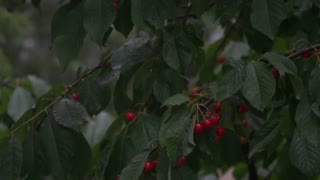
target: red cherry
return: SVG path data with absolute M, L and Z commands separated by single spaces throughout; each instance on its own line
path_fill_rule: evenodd
M 130 122 L 136 118 L 136 114 L 133 112 L 126 112 L 125 117 L 126 121 L 129 122 Z
M 216 62 L 220 64 L 223 64 L 225 61 L 225 57 L 223 56 L 219 56 L 216 58 Z
M 249 112 L 249 110 L 246 104 L 244 103 L 242 104 L 241 104 L 238 110 L 240 114 L 242 114 L 248 112 Z
M 214 114 L 212 112 L 208 111 L 206 111 L 205 115 L 208 117 L 210 117 Z
M 215 102 L 213 105 L 213 109 L 217 112 L 220 112 L 222 108 L 222 102 L 218 101 L 219 102 Z
M 187 159 L 186 157 L 182 157 L 177 164 L 177 167 L 180 168 L 181 167 L 186 163 Z
M 156 160 L 152 162 L 152 165 L 153 169 L 156 169 L 158 164 L 158 161 Z
M 203 131 L 203 125 L 199 123 L 197 123 L 196 125 L 195 123 L 194 130 L 195 134 L 201 134 Z
M 76 101 L 79 101 L 80 99 L 80 94 L 79 93 L 76 93 L 72 94 L 72 99 Z
M 224 127 L 218 127 L 216 130 L 216 134 L 218 137 L 222 137 L 225 136 L 226 131 Z
M 306 51 L 308 52 L 304 52 L 302 55 L 303 57 L 307 59 L 311 57 L 312 56 L 312 52 L 310 51 Z
M 211 123 L 209 120 L 205 120 L 202 122 L 202 126 L 205 128 L 203 129 L 211 129 L 213 125 Z
M 245 128 L 248 127 L 249 123 L 250 122 L 246 119 L 242 121 L 243 128 L 244 126 Z
M 215 126 L 219 124 L 220 120 L 220 115 L 216 113 L 212 115 L 210 121 L 210 123 L 213 125 L 211 126 Z
M 280 77 L 280 73 L 278 69 L 277 68 L 273 68 L 272 71 L 272 73 L 275 79 L 278 80 Z
M 145 171 L 146 173 L 152 171 L 153 167 L 152 163 L 148 161 L 145 163 L 144 169 L 144 173 Z
M 194 87 L 192 90 L 191 94 L 194 95 L 200 94 L 202 91 L 201 87 Z
M 119 0 L 114 0 L 113 5 L 115 9 L 118 9 L 119 4 Z
M 248 143 L 248 139 L 242 136 L 240 138 L 240 143 L 243 144 L 247 144 Z
M 120 180 L 120 176 L 118 176 L 117 175 L 116 180 Z

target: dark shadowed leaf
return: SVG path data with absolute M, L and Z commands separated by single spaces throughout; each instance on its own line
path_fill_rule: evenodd
M 149 25 L 147 24 L 150 24 L 156 27 L 163 27 L 165 23 L 165 20 L 175 15 L 176 1 L 158 0 L 151 0 L 147 1 L 141 0 L 134 0 L 133 2 L 132 0 L 131 16 L 134 23 L 136 25 L 139 27 L 144 27 Z
M 165 61 L 168 65 L 171 68 L 182 74 L 187 74 L 188 69 L 192 63 L 196 60 L 197 53 L 197 49 L 196 47 L 191 40 L 190 40 L 185 32 L 181 32 L 181 33 L 173 35 L 172 35 L 168 33 L 165 34 L 163 47 L 162 54 Z
M 3 139 L 1 139 L 0 160 L 0 175 L 1 179 L 10 180 L 15 180 L 20 179 L 20 175 L 22 166 L 23 158 L 23 152 L 22 145 L 20 141 L 14 137 L 12 137 L 4 141 L 3 143 Z
M 256 153 L 260 152 L 266 149 L 279 134 L 280 133 L 280 129 L 279 122 L 275 121 L 270 121 L 272 122 L 266 122 L 266 124 L 259 129 L 256 133 L 250 145 L 250 152 L 249 156 L 251 157 L 252 156 Z
M 90 147 L 81 134 L 77 132 L 71 131 L 71 130 L 58 125 L 54 120 L 52 116 L 48 116 L 44 121 L 40 129 L 41 143 L 43 147 L 47 165 L 51 174 L 57 177 L 62 180 L 71 175 L 77 179 L 80 177 L 83 177 L 90 166 L 91 160 L 91 151 Z
M 83 26 L 83 15 L 82 17 L 83 4 L 76 1 L 71 1 L 71 2 L 59 8 L 55 14 L 52 21 L 51 28 L 52 37 L 53 43 L 53 51 L 58 58 L 63 69 L 65 70 L 70 62 L 76 59 L 81 48 L 86 34 L 85 30 Z
M 109 87 L 100 85 L 95 78 L 88 78 L 83 81 L 79 87 L 80 101 L 85 107 L 87 111 L 90 115 L 96 114 L 105 108 L 108 104 L 110 100 L 111 96 L 111 91 Z
M 291 75 L 296 75 L 298 71 L 296 66 L 293 62 L 293 61 L 286 57 L 275 53 L 266 53 L 262 56 L 266 59 L 276 68 L 281 72 L 286 73 L 293 74 Z
M 303 173 L 309 175 L 313 175 L 319 172 L 320 172 L 320 163 L 319 165 L 320 157 L 320 149 L 319 145 L 316 145 L 312 144 L 302 137 L 302 136 L 297 129 L 294 135 L 290 146 L 289 155 L 291 163 Z
M 316 100 L 318 102 L 320 102 L 320 90 L 319 92 L 320 86 L 320 69 L 319 67 L 315 67 L 312 71 L 310 77 L 308 85 L 310 94 L 311 94 L 312 98 Z
M 154 148 L 148 147 L 143 150 L 143 151 L 136 155 L 131 159 L 129 163 L 122 171 L 120 177 L 120 179 L 125 180 L 138 180 L 144 168 L 145 163 L 150 153 L 153 149 Z
M 216 96 L 217 100 L 222 100 L 231 96 L 239 90 L 241 89 L 244 83 L 246 76 L 246 64 L 244 61 L 240 60 L 241 61 L 236 61 L 232 64 L 233 66 L 232 70 L 229 71 L 224 74 L 223 78 L 219 81 L 217 86 L 220 88 L 217 90 L 217 94 Z
M 283 0 L 254 0 L 252 4 L 251 21 L 252 26 L 259 31 L 271 39 L 274 39 L 278 31 L 278 29 L 281 23 L 285 18 L 286 20 L 288 10 L 287 9 L 286 5 Z
M 133 39 L 130 40 L 119 48 L 114 51 L 110 61 L 112 66 L 113 70 L 119 70 L 123 72 L 128 70 L 131 67 L 136 64 L 152 58 L 158 53 L 159 49 L 159 40 L 156 38 L 150 39 L 149 35 L 146 33 L 140 33 L 138 36 Z
M 305 94 L 301 99 L 297 107 L 295 114 L 295 121 L 298 129 L 301 136 L 312 144 L 316 145 L 320 145 L 319 139 L 320 137 L 320 120 L 313 111 L 310 100 Z
M 149 143 L 152 141 L 156 140 L 158 137 L 159 130 L 160 128 L 161 120 L 160 118 L 150 114 L 151 115 L 145 114 L 147 115 L 142 115 L 135 120 L 136 122 L 137 120 L 136 124 L 132 124 L 129 128 L 127 134 L 128 140 L 131 144 L 131 148 L 139 152 Z
M 181 93 L 184 88 L 186 87 L 187 83 L 188 82 L 175 71 L 169 68 L 165 67 L 166 68 L 161 68 L 157 74 L 156 78 L 153 84 L 153 93 L 155 97 L 158 101 L 163 103 L 165 100 L 174 94 Z
M 122 4 L 118 10 L 116 19 L 115 20 L 114 25 L 116 30 L 120 32 L 126 37 L 128 37 L 129 34 L 133 28 L 133 25 L 131 17 L 131 1 L 129 0 L 124 0 Z
M 114 0 L 89 0 L 84 3 L 84 26 L 90 37 L 96 42 L 101 45 L 103 44 L 106 39 L 105 35 L 109 29 L 114 20 L 116 16 L 116 10 L 113 5 Z
M 75 101 L 68 99 L 62 99 L 54 105 L 53 114 L 55 120 L 61 125 L 75 130 L 78 131 L 80 130 L 80 126 L 85 122 L 88 115 L 84 107 L 79 103 Z
M 189 101 L 189 97 L 187 95 L 183 94 L 177 94 L 175 95 L 174 95 L 166 99 L 162 105 L 163 106 L 173 106 L 182 104 Z
M 188 108 L 184 107 L 180 107 L 172 111 L 171 116 L 167 117 L 163 119 L 160 130 L 159 134 L 159 138 L 161 146 L 165 146 L 171 163 L 176 164 L 181 157 L 185 156 L 191 152 L 194 146 L 193 134 L 194 120 L 189 117 L 190 113 Z
M 271 71 L 268 70 L 264 64 L 255 62 L 247 65 L 247 70 L 246 74 L 247 74 L 246 80 L 242 88 L 242 93 L 247 100 L 249 101 L 252 106 L 259 110 L 262 110 L 269 105 L 273 96 L 275 92 L 276 87 L 276 83 L 274 78 L 272 75 Z

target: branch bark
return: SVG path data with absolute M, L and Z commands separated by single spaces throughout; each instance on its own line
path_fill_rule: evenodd
M 316 51 L 320 49 L 320 44 L 316 44 L 314 45 L 313 45 L 309 47 L 302 49 L 288 56 L 289 59 L 293 59 L 298 57 L 307 52 L 311 52 Z

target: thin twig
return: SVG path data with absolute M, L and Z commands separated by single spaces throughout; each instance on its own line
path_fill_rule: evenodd
M 315 44 L 317 45 L 313 45 L 309 47 L 305 48 L 302 49 L 288 56 L 289 59 L 293 59 L 300 56 L 305 53 L 310 52 L 312 52 L 320 49 L 320 44 Z
M 47 106 L 37 113 L 32 117 L 27 120 L 19 126 L 11 130 L 11 134 L 14 134 L 16 131 L 25 126 L 31 122 L 40 115 L 53 105 L 62 98 L 66 97 L 67 94 L 74 88 L 81 83 L 82 79 L 83 80 L 98 70 L 101 69 L 105 68 L 108 65 L 110 57 L 108 57 L 108 58 L 90 70 L 84 74 L 74 82 L 71 85 L 67 86 L 66 90 L 59 96 L 50 103 Z

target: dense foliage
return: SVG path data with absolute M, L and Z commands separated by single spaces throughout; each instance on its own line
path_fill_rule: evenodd
M 194 180 L 206 174 L 219 175 L 233 166 L 233 175 L 238 179 L 318 179 L 320 171 L 320 85 L 319 49 L 320 33 L 320 0 L 128 0 L 71 0 L 62 1 L 52 20 L 51 26 L 52 50 L 59 60 L 62 70 L 66 70 L 71 61 L 76 61 L 87 37 L 103 49 L 108 46 L 107 39 L 114 30 L 120 33 L 129 40 L 120 47 L 102 54 L 100 63 L 92 68 L 79 68 L 76 80 L 69 85 L 62 84 L 53 86 L 34 76 L 29 76 L 15 87 L 4 81 L 8 75 L 6 67 L 0 65 L 0 113 L 1 124 L 0 139 L 0 179 L 7 180 L 27 179 L 34 180 L 50 177 L 60 180 L 117 180 L 153 179 Z M 208 27 L 203 23 L 208 20 L 222 26 L 224 30 L 223 37 L 207 46 L 204 41 Z M 3 8 L 13 10 L 17 1 L 3 0 Z M 110 113 L 117 118 L 103 121 Z M 38 8 L 41 0 L 31 0 Z M 134 31 L 139 33 L 133 37 Z

